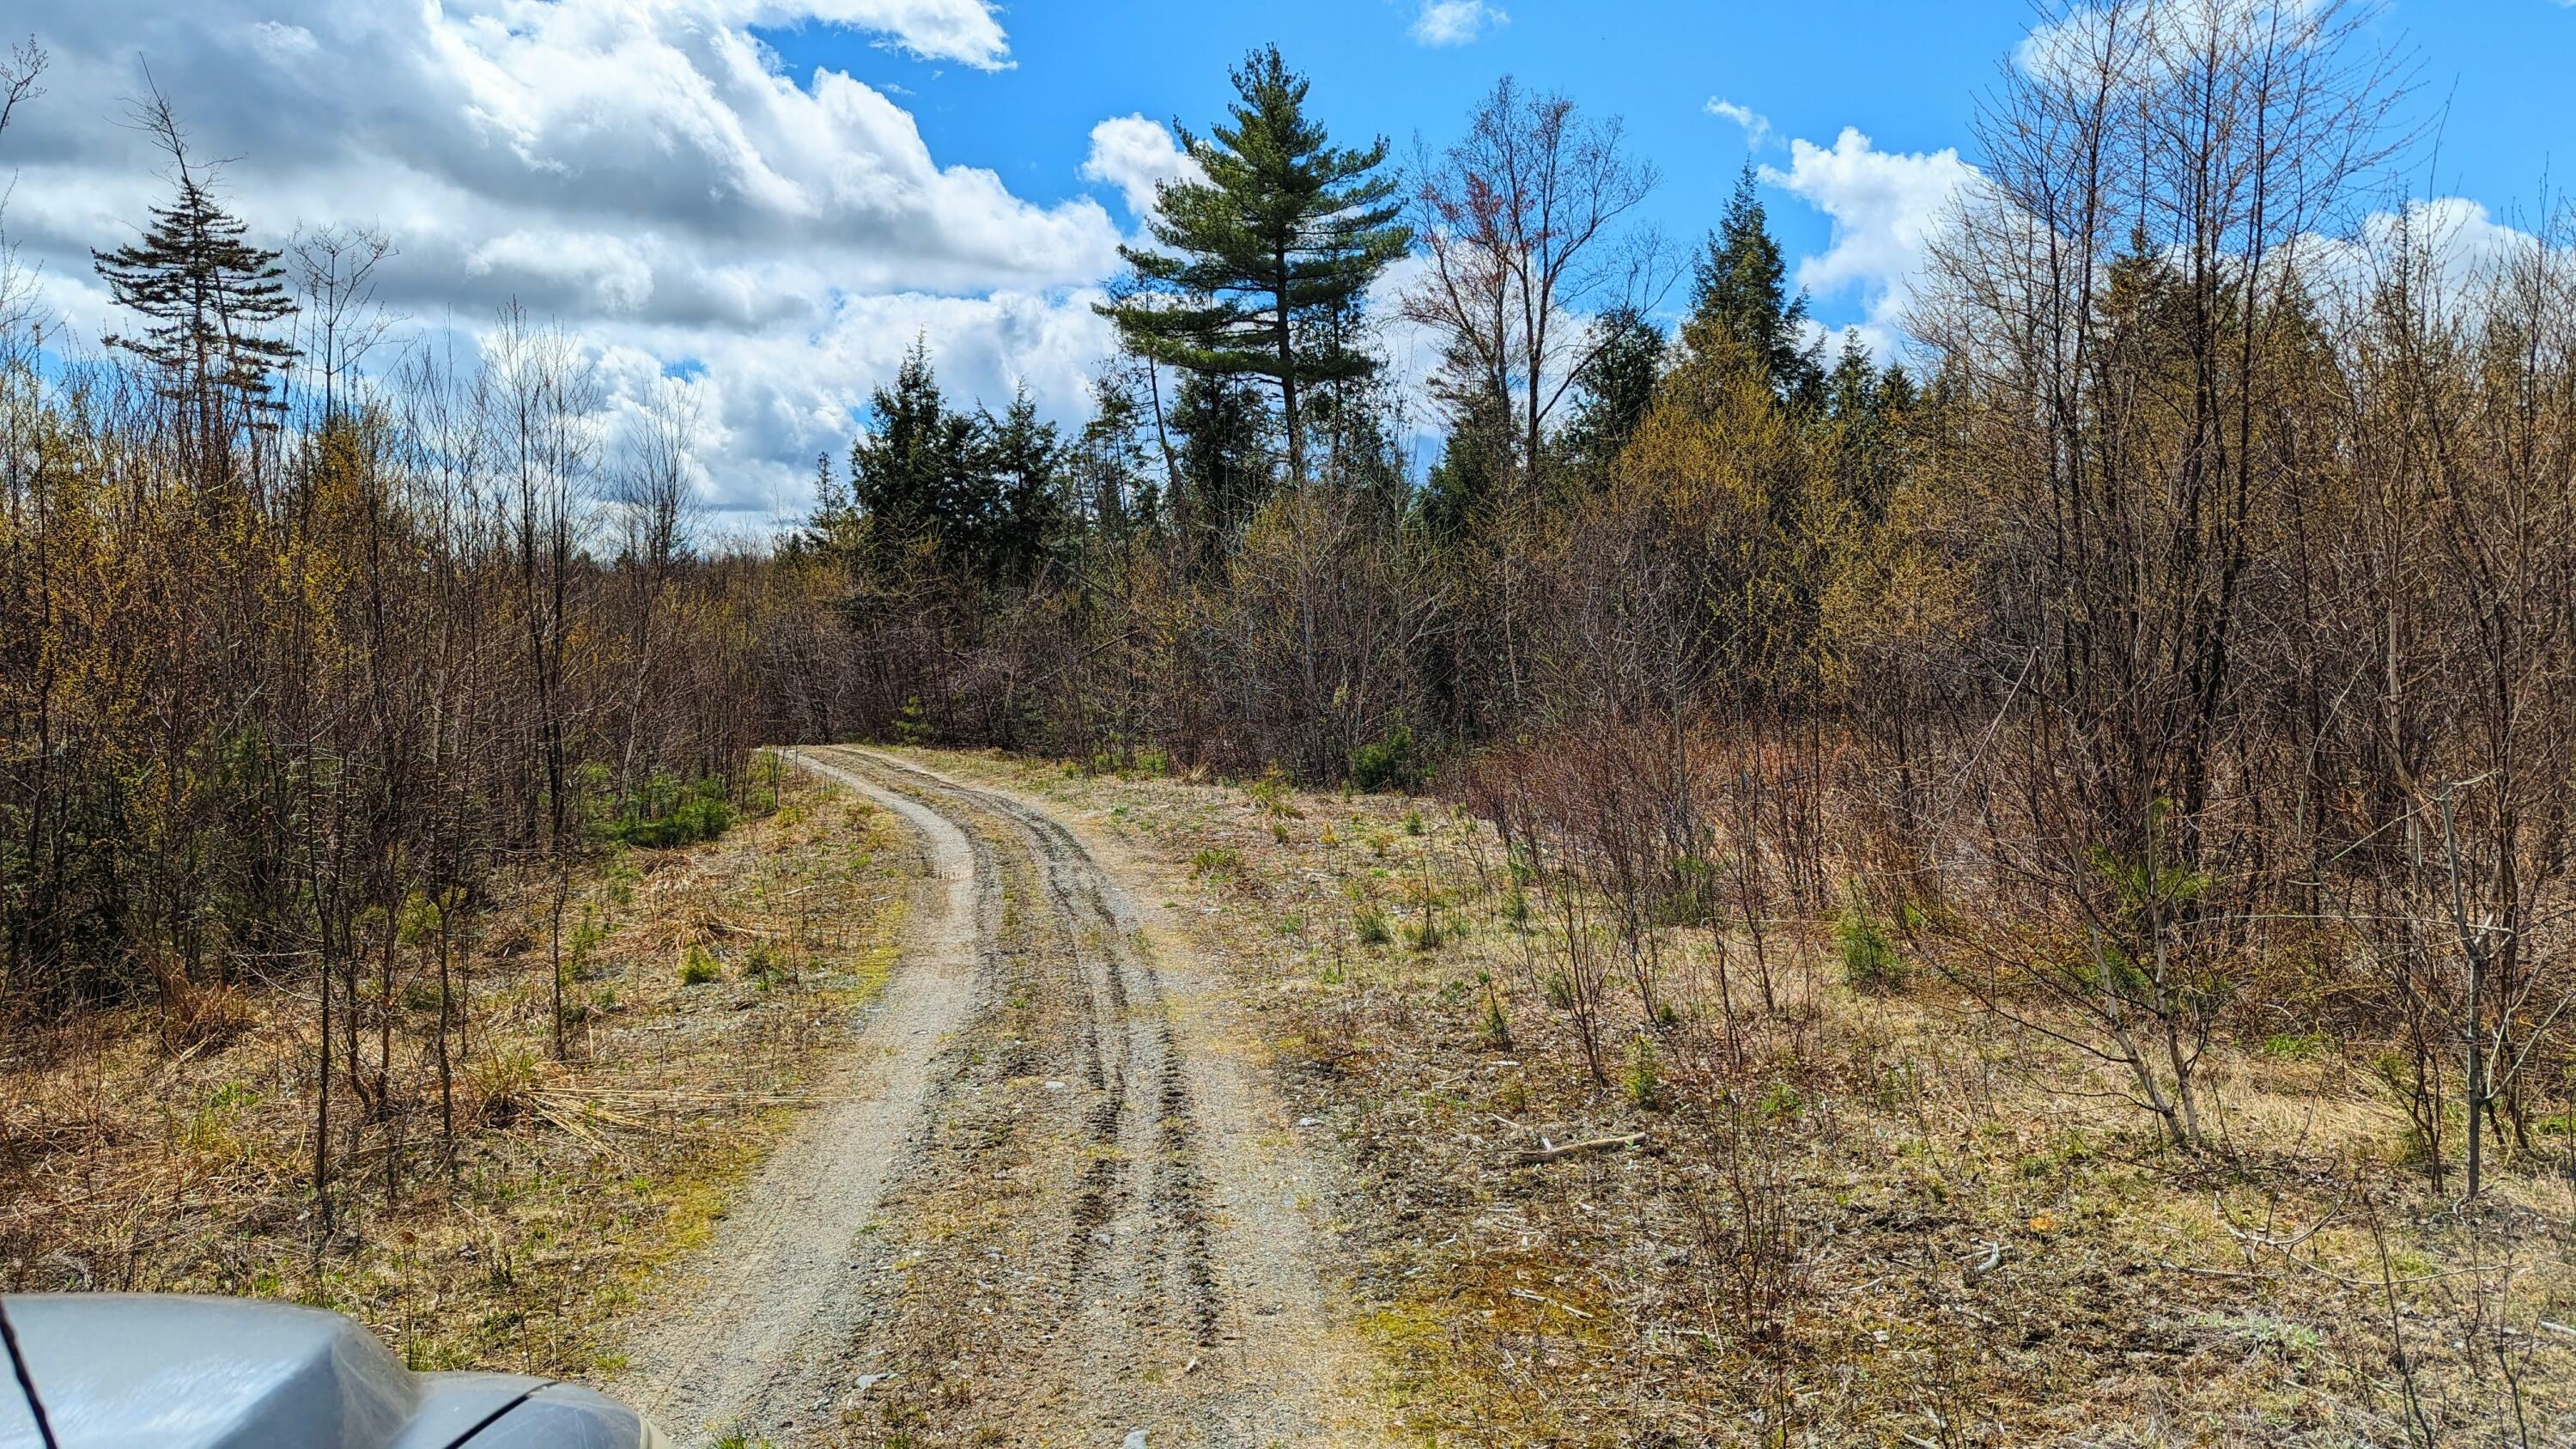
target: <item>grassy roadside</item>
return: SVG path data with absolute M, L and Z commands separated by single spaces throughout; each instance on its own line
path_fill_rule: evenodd
M 455 1069 L 456 1162 L 451 1176 L 443 1161 L 434 1048 L 437 1004 L 426 963 L 403 950 L 392 994 L 392 1063 L 382 1107 L 368 1110 L 335 1085 L 334 1148 L 343 1163 L 335 1233 L 317 1241 L 311 1184 L 315 1035 L 312 996 L 284 983 L 245 990 L 233 1028 L 173 1053 L 147 1012 L 102 1015 L 0 1044 L 0 1271 L 13 1289 L 81 1288 L 252 1295 L 335 1308 L 371 1324 L 414 1366 L 579 1375 L 615 1368 L 612 1326 L 654 1266 L 703 1240 L 744 1175 L 792 1119 L 814 1063 L 849 1034 L 887 978 L 904 899 L 893 824 L 872 806 L 789 773 L 775 810 L 688 849 L 625 849 L 578 872 L 566 918 L 567 997 L 576 1021 L 566 1062 L 550 1059 L 545 941 L 551 882 L 502 881 L 460 945 L 470 1024 Z M 368 1068 L 385 1024 L 379 1011 L 360 1023 Z
M 1196 912 L 1225 949 L 1291 1100 L 1335 1129 L 1358 1169 L 1336 1210 L 1390 1401 L 1423 1441 L 1466 1443 L 2222 1443 L 2559 1442 L 2576 1420 L 2576 1194 L 2562 1138 L 2512 1158 L 2488 1204 L 2458 1213 L 2407 1159 L 2403 1115 L 2372 1082 L 2366 1045 L 2283 1038 L 2224 1045 L 2214 1075 L 2226 1150 L 2195 1159 L 2163 1151 L 2096 1061 L 1996 1020 L 1921 972 L 1894 991 L 1853 990 L 1831 920 L 1782 923 L 1751 980 L 1748 942 L 1675 926 L 1649 968 L 1660 1021 L 1623 1000 L 1602 1024 L 1611 1059 L 1594 1080 L 1552 965 L 1568 931 L 1563 905 L 1522 888 L 1488 830 L 1433 800 L 1318 796 L 1276 786 L 1094 776 L 998 756 L 923 752 L 925 763 L 1031 794 L 1191 879 Z M 1529 1161 L 1550 1146 L 1633 1138 L 1636 1142 Z

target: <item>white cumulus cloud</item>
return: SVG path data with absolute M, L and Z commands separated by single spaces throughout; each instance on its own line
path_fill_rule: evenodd
M 2442 311 L 2481 306 L 2499 273 L 2538 254 L 2535 249 L 2550 245 L 2543 237 L 2498 220 L 2483 203 L 2463 196 L 2409 199 L 2399 211 L 2377 210 L 2363 216 L 2350 234 L 2331 237 L 2310 236 L 2299 239 L 2295 257 L 2312 288 L 2364 296 L 2400 268 L 2426 286 Z
M 1720 97 L 1710 97 L 1704 108 L 1707 114 L 1730 121 L 1744 132 L 1748 149 L 1758 149 L 1768 141 L 1772 129 L 1770 120 L 1762 114 L 1742 105 Z
M 991 0 L 701 0 L 709 17 L 734 27 L 793 25 L 807 20 L 879 33 L 882 43 L 927 60 L 956 60 L 986 71 L 1008 67 L 1008 41 Z M 663 7 L 690 9 L 686 0 L 658 0 Z
M 2135 73 L 2171 75 L 2189 70 L 2204 47 L 2214 38 L 2233 36 L 2249 39 L 2278 27 L 2280 38 L 2295 46 L 2312 43 L 2324 34 L 2310 23 L 2328 19 L 2324 0 L 2121 0 L 2107 5 L 2075 7 L 2032 29 L 2014 52 L 2014 63 L 2028 75 L 2079 85 L 2108 65 Z
M 1950 148 L 1921 153 L 1883 152 L 1863 132 L 1846 126 L 1830 147 L 1793 139 L 1788 169 L 1762 168 L 1762 181 L 1785 189 L 1827 216 L 1832 229 L 1826 249 L 1798 260 L 1793 277 L 1820 301 L 1856 304 L 1861 337 L 1880 357 L 1891 356 L 1905 334 L 1905 316 L 1922 282 L 1931 244 L 1979 182 L 1978 172 Z M 2354 294 L 2391 265 L 2423 265 L 2448 306 L 2477 306 L 2498 269 L 2543 244 L 2538 236 L 2496 219 L 2484 205 L 2467 197 L 2446 196 L 2408 202 L 2400 211 L 2375 211 L 2361 218 L 2350 235 L 2299 237 L 2295 253 L 2300 269 L 2322 297 Z
M 1204 181 L 1205 176 L 1195 159 L 1180 149 L 1172 133 L 1160 123 L 1137 114 L 1100 121 L 1090 133 L 1090 151 L 1080 173 L 1082 178 L 1118 186 L 1130 212 L 1141 220 L 1155 209 L 1159 184 L 1174 180 Z
M 842 26 L 900 54 L 992 72 L 1011 65 L 1008 40 L 988 0 L 447 0 L 431 5 L 334 0 L 90 0 L 45 7 L 36 38 L 53 55 L 44 96 L 12 118 L 9 232 L 74 338 L 95 339 L 121 324 L 89 267 L 89 249 L 126 240 L 166 188 L 160 160 L 122 119 L 125 102 L 144 88 L 140 57 L 206 157 L 231 157 L 221 187 L 264 245 L 280 245 L 296 227 L 355 222 L 382 228 L 400 249 L 382 274 L 382 299 L 425 326 L 476 332 L 513 299 L 588 340 L 622 409 L 663 371 L 685 373 L 702 406 L 701 464 L 711 503 L 751 508 L 802 502 L 816 452 L 844 450 L 872 387 L 919 333 L 955 394 L 999 399 L 1024 380 L 1045 408 L 1067 415 L 1083 406 L 1083 372 L 1109 344 L 1091 290 L 1116 270 L 1121 228 L 1096 200 L 1031 203 L 989 170 L 940 162 L 893 91 L 828 68 L 791 76 L 760 35 L 801 26 Z M 1149 147 L 1112 181 L 1128 190 Z
M 1952 147 L 1925 153 L 1882 152 L 1858 129 L 1846 126 L 1828 148 L 1800 138 L 1792 141 L 1788 169 L 1763 168 L 1762 180 L 1785 189 L 1824 213 L 1833 224 L 1828 248 L 1797 263 L 1796 281 L 1821 299 L 1852 295 L 1861 305 L 1867 319 L 1859 330 L 1874 349 L 1884 354 L 1895 344 L 1931 239 L 1976 171 Z
M 1416 42 L 1428 46 L 1456 46 L 1472 43 L 1489 30 L 1509 23 L 1508 13 L 1481 0 L 1424 0 L 1408 31 Z

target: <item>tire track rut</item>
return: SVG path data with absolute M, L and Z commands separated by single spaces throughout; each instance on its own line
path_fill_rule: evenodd
M 908 1034 L 910 1101 L 881 1107 L 868 1130 L 844 1139 L 838 1125 L 798 1135 L 728 1225 L 772 1215 L 769 1199 L 798 1200 L 809 1177 L 843 1184 L 838 1212 L 797 1229 L 840 1234 L 836 1250 L 792 1259 L 819 1280 L 788 1304 L 799 1330 L 744 1324 L 745 1301 L 781 1287 L 756 1231 L 710 1246 L 706 1276 L 715 1281 L 749 1256 L 751 1273 L 713 1296 L 726 1311 L 674 1319 L 663 1337 L 742 1327 L 747 1337 L 637 1362 L 645 1381 L 665 1386 L 673 1429 L 725 1428 L 786 1443 L 1120 1445 L 1141 1428 L 1153 1446 L 1379 1442 L 1351 1428 L 1360 1387 L 1333 1334 L 1320 1248 L 1303 1212 L 1317 1188 L 1245 1046 L 1232 984 L 1150 900 L 1142 910 L 1066 824 L 1026 800 L 871 750 L 837 747 L 789 752 L 792 760 L 893 807 L 924 836 L 945 889 L 939 907 L 917 913 L 895 982 L 926 966 L 960 1007 L 935 1045 Z M 790 1366 L 753 1372 L 720 1363 L 785 1342 L 795 1351 Z M 841 1165 L 852 1154 L 874 1156 L 872 1172 Z M 712 1373 L 713 1388 L 689 1387 L 690 1372 Z
M 919 1131 L 937 1080 L 940 1044 L 976 1015 L 979 982 L 988 975 L 957 923 L 971 919 L 982 862 L 980 845 L 929 808 L 846 770 L 801 759 L 799 763 L 860 792 L 905 820 L 920 843 L 921 876 L 906 924 L 904 966 L 890 981 L 859 1047 L 821 1085 L 829 1105 L 806 1121 L 774 1155 L 706 1251 L 662 1294 L 657 1313 L 630 1334 L 624 1392 L 649 1414 L 683 1435 L 712 1435 L 743 1424 L 791 1434 L 839 1382 L 843 1347 L 858 1323 L 857 1308 L 841 1288 L 864 1271 L 871 1246 L 864 1232 L 889 1182 L 890 1169 Z

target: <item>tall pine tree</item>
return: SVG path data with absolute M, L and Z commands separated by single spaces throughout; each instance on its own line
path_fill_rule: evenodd
M 150 366 L 163 393 L 177 403 L 201 448 L 225 445 L 237 427 L 273 423 L 284 405 L 274 397 L 275 377 L 299 355 L 291 344 L 270 332 L 297 312 L 277 263 L 280 252 L 248 244 L 246 223 L 225 209 L 212 189 L 209 170 L 196 164 L 169 103 L 157 97 L 138 107 L 137 119 L 171 159 L 174 200 L 155 208 L 139 240 L 110 252 L 93 252 L 94 266 L 118 304 L 145 318 L 141 333 L 109 335 L 107 345 L 132 353 Z
M 1581 400 L 1560 444 L 1576 473 L 1596 483 L 1605 481 L 1650 406 L 1665 366 L 1668 342 L 1660 328 L 1633 307 L 1619 307 L 1604 315 L 1597 324 L 1607 334 L 1603 343 L 1577 376 Z
M 1410 243 L 1410 231 L 1396 223 L 1395 180 L 1376 174 L 1389 149 L 1383 137 L 1367 150 L 1335 149 L 1321 124 L 1306 115 L 1307 79 L 1288 70 L 1274 45 L 1254 53 L 1231 75 L 1240 99 L 1230 107 L 1232 122 L 1203 137 L 1181 130 L 1182 142 L 1208 180 L 1165 182 L 1149 230 L 1157 247 L 1121 249 L 1148 289 L 1102 307 L 1132 351 L 1194 373 L 1263 379 L 1278 389 L 1291 474 L 1305 478 L 1301 396 L 1312 385 L 1366 375 L 1375 359 L 1344 344 L 1340 331 L 1316 324 L 1346 309 Z

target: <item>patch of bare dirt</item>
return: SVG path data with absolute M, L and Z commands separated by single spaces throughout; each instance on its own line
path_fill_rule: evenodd
M 965 781 L 880 752 L 832 748 L 792 757 L 895 811 L 926 840 L 930 895 L 917 909 L 884 1006 L 833 1106 L 800 1129 L 638 1338 L 629 1392 L 675 1430 L 797 1442 L 1082 1444 L 1245 1445 L 1379 1442 L 1367 1411 L 1370 1383 L 1333 1290 L 1332 1237 L 1318 1226 L 1330 1174 L 1277 1096 L 1237 985 L 1193 920 L 1164 903 L 1186 887 L 1164 867 L 1067 825 L 1024 794 Z
M 700 1255 L 665 1283 L 631 1334 L 628 1373 L 620 1388 L 638 1407 L 680 1433 L 718 1433 L 740 1424 L 782 1435 L 828 1413 L 835 1392 L 846 1388 L 840 1356 L 863 1310 L 852 1287 L 867 1271 L 875 1244 L 867 1232 L 891 1170 L 920 1131 L 942 1043 L 973 1014 L 978 983 L 975 854 L 962 832 L 935 813 L 848 770 L 803 755 L 793 762 L 882 804 L 904 820 L 919 839 L 920 868 L 902 956 L 868 1030 L 819 1088 L 829 1105 L 809 1116 L 777 1151 Z

